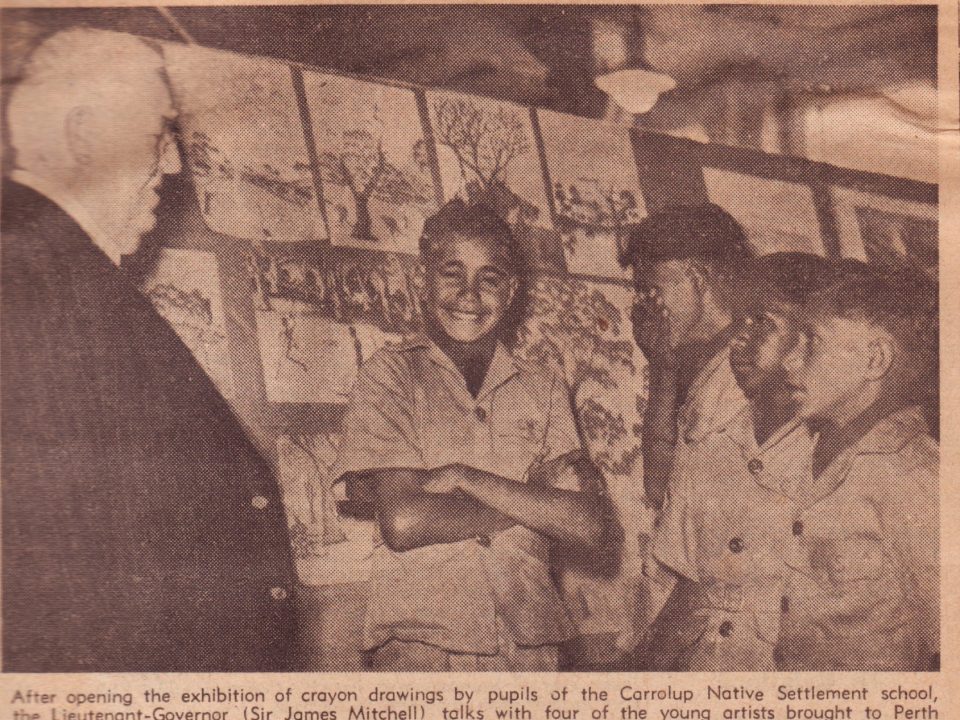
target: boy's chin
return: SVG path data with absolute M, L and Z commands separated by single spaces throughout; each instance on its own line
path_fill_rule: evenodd
M 495 335 L 496 327 L 487 330 L 465 331 L 460 328 L 452 328 L 446 327 L 441 324 L 440 328 L 442 335 L 450 341 L 459 345 L 466 346 L 477 345 L 488 340 Z

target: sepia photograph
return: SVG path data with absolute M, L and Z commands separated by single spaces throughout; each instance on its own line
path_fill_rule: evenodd
M 940 285 L 941 118 L 937 4 L 301 5 L 2 8 L 2 194 L 0 198 L 0 487 L 2 491 L 2 668 L 5 673 L 376 672 L 630 673 L 933 672 L 941 670 Z

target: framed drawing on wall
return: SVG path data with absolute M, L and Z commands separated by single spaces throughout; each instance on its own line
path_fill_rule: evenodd
M 543 142 L 557 224 L 560 232 L 567 269 L 570 273 L 630 280 L 631 272 L 620 265 L 620 250 L 629 226 L 637 223 L 647 214 L 641 192 L 629 134 L 623 129 L 605 123 L 540 109 L 537 114 Z
M 289 66 L 278 62 L 191 46 L 165 45 L 167 65 L 200 209 L 207 225 L 214 231 L 242 239 L 270 242 L 300 242 L 326 239 L 327 231 L 319 206 L 297 100 Z
M 825 255 L 825 250 L 816 206 L 811 188 L 805 184 L 755 176 L 718 168 L 704 167 L 703 174 L 709 200 L 725 209 L 742 225 L 753 251 L 759 255 L 791 251 Z
M 849 188 L 831 187 L 831 194 L 834 204 L 843 256 L 878 263 L 906 260 L 936 277 L 938 264 L 938 218 L 936 205 L 857 191 Z
M 563 263 L 556 231 L 553 227 L 545 186 L 541 159 L 529 108 L 511 103 L 448 92 L 426 91 L 426 100 L 436 151 L 439 173 L 445 201 L 458 197 L 470 202 L 482 202 L 490 206 L 512 226 L 526 261 L 532 266 L 562 269 Z
M 236 399 L 231 358 L 217 257 L 213 253 L 197 250 L 164 248 L 160 250 L 157 262 L 141 284 L 141 289 L 160 315 L 164 317 L 191 352 L 228 402 Z
M 323 190 L 325 208 L 332 244 L 417 255 L 424 222 L 437 208 L 437 199 L 416 96 L 412 90 L 350 78 L 304 71 L 303 79 Z

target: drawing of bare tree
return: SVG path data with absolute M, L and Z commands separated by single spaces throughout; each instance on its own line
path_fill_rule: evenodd
M 538 208 L 520 197 L 509 188 L 507 172 L 511 164 L 532 148 L 522 113 L 503 104 L 493 108 L 480 106 L 470 99 L 460 98 L 439 98 L 433 102 L 435 139 L 438 143 L 451 149 L 457 160 L 470 200 L 488 202 L 506 218 L 524 221 L 535 220 L 539 213 Z
M 382 141 L 376 140 L 370 131 L 363 129 L 356 129 L 343 132 L 344 148 L 337 160 L 337 167 L 340 177 L 352 193 L 356 210 L 356 220 L 351 234 L 355 239 L 373 240 L 371 217 L 369 211 L 369 198 L 384 172 L 387 162 L 383 149 Z
M 409 203 L 421 206 L 430 204 L 435 199 L 432 187 L 424 178 L 416 176 L 417 168 L 409 167 L 405 171 L 396 155 L 400 150 L 391 147 L 387 138 L 388 124 L 382 113 L 391 111 L 375 103 L 369 107 L 369 115 L 349 118 L 350 122 L 341 125 L 319 110 L 313 116 L 320 129 L 319 165 L 323 181 L 347 188 L 355 208 L 355 219 L 350 234 L 351 239 L 366 242 L 377 242 L 378 238 L 371 206 L 372 199 L 400 208 Z M 403 226 L 405 214 L 398 220 L 389 212 L 383 213 L 382 208 L 378 220 L 391 240 L 409 229 Z M 332 207 L 337 225 L 346 225 L 349 219 L 349 209 L 340 203 Z
M 432 193 L 425 183 L 408 175 L 390 161 L 384 150 L 383 141 L 368 129 L 349 129 L 342 133 L 343 146 L 340 153 L 325 152 L 319 157 L 323 180 L 349 188 L 355 207 L 356 219 L 350 235 L 356 240 L 376 241 L 370 209 L 370 200 L 374 197 L 397 206 L 407 203 L 423 204 L 432 201 Z M 392 219 L 386 216 L 383 220 L 388 231 L 395 235 L 405 229 L 393 222 L 396 227 L 391 226 Z M 345 210 L 341 212 L 341 220 L 346 219 Z

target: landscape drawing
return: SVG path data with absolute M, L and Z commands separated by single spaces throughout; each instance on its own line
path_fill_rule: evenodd
M 179 119 L 201 212 L 211 230 L 251 241 L 293 242 L 325 239 L 327 234 L 318 203 L 290 68 L 284 64 L 191 46 L 165 45 L 167 67 L 179 111 Z
M 837 218 L 842 252 L 844 256 L 877 263 L 906 262 L 916 265 L 935 277 L 938 273 L 938 219 L 937 206 L 857 191 L 848 188 L 834 187 L 831 191 Z
M 605 123 L 538 109 L 538 119 L 543 140 L 558 230 L 561 234 L 566 267 L 570 273 L 625 279 L 630 278 L 630 272 L 621 266 L 620 259 L 629 228 L 647 216 L 629 134 L 624 128 L 618 128 Z M 577 153 L 570 152 L 570 147 L 578 147 Z
M 825 253 L 816 206 L 811 188 L 807 185 L 759 177 L 704 166 L 703 173 L 709 199 L 726 210 L 743 226 L 752 249 L 759 255 L 777 252 L 804 252 L 823 255 Z
M 332 475 L 339 445 L 339 437 L 333 433 L 311 434 L 284 433 L 277 439 L 278 473 L 291 542 L 300 583 L 311 586 L 363 581 L 369 578 L 373 543 L 373 523 L 341 515 L 338 504 L 345 498 L 343 485 L 334 485 Z
M 543 175 L 528 108 L 500 101 L 446 92 L 427 91 L 427 100 L 437 152 L 441 180 L 446 200 L 458 196 L 473 200 L 481 200 L 493 206 L 510 223 L 547 228 L 552 228 L 543 182 Z
M 357 325 L 340 323 L 323 316 L 312 307 L 301 302 L 278 300 L 270 310 L 255 310 L 258 337 L 267 401 L 273 403 L 311 403 L 345 405 L 348 400 L 359 366 L 384 344 L 398 341 L 400 337 L 369 327 L 359 330 Z
M 162 249 L 156 264 L 141 285 L 142 290 L 161 316 L 165 318 L 227 400 L 235 398 L 231 357 L 229 347 L 217 260 L 213 253 L 195 250 Z
M 332 244 L 416 254 L 425 219 L 437 209 L 437 197 L 415 94 L 410 90 L 343 77 L 304 72 L 304 84 L 318 158 L 326 213 Z
M 247 266 L 253 290 L 253 303 L 256 310 L 267 311 L 285 307 L 302 307 L 304 312 L 328 318 L 342 324 L 368 324 L 392 334 L 406 335 L 422 329 L 422 272 L 418 261 L 406 255 L 349 251 L 334 251 L 327 253 L 324 262 L 283 255 L 275 255 L 254 250 L 247 256 Z

